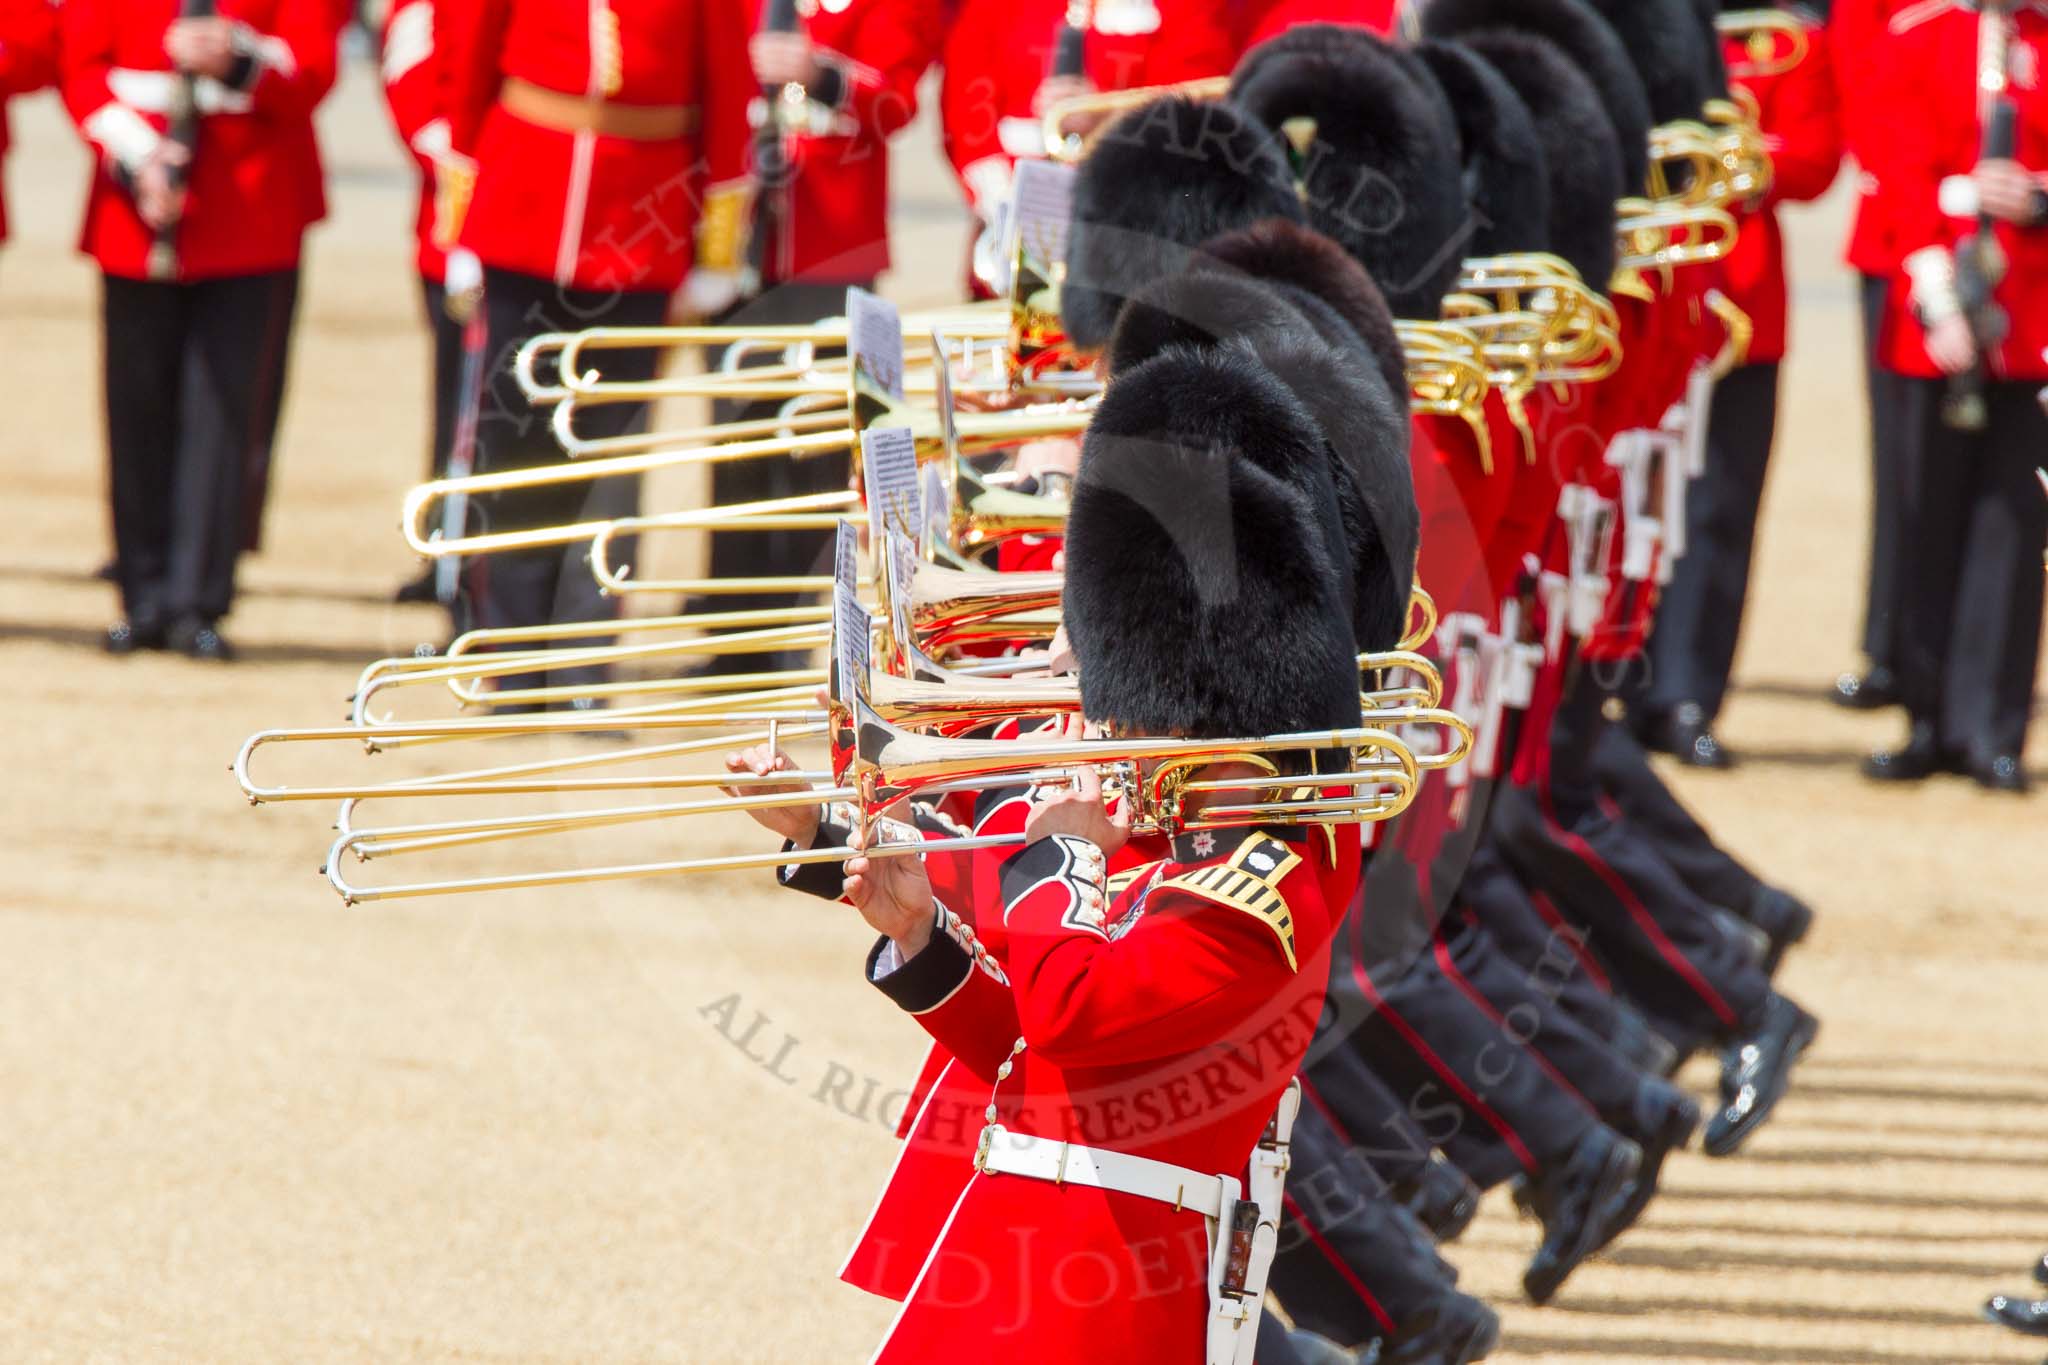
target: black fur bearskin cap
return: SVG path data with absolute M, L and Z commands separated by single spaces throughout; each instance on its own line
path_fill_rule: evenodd
M 1724 7 L 1720 0 L 1691 0 L 1696 25 L 1701 35 L 1705 62 L 1703 76 L 1711 98 L 1728 98 L 1729 80 L 1721 39 L 1716 22 Z M 1816 7 L 1822 19 L 1826 18 L 1827 4 Z
M 1084 349 L 1096 349 L 1108 339 L 1122 301 L 1145 282 L 1178 269 L 1189 248 L 1217 233 L 1270 217 L 1302 218 L 1303 211 L 1282 141 L 1271 129 L 1230 105 L 1167 97 L 1131 111 L 1112 124 L 1080 166 L 1075 184 L 1065 281 L 1059 298 L 1063 325 L 1071 342 Z
M 1700 119 L 1703 104 L 1713 96 L 1703 39 L 1692 0 L 1588 0 L 1613 29 L 1631 59 L 1645 89 L 1652 119 L 1658 124 Z
M 1464 189 L 1471 221 L 1464 252 L 1470 258 L 1508 253 L 1549 251 L 1550 186 L 1543 151 L 1529 107 L 1502 74 L 1469 47 L 1443 40 L 1427 39 L 1415 45 L 1415 55 L 1428 66 L 1449 97 L 1458 117 Z
M 1550 249 L 1571 264 L 1589 287 L 1604 292 L 1614 271 L 1616 259 L 1616 200 L 1624 193 L 1616 131 L 1602 107 L 1598 91 L 1560 48 L 1543 38 L 1524 32 L 1503 29 L 1476 31 L 1459 40 L 1493 64 L 1527 104 L 1550 177 Z
M 1335 313 L 1381 374 L 1390 393 L 1405 393 L 1407 385 L 1403 353 L 1388 302 L 1367 271 L 1337 243 L 1311 228 L 1275 218 L 1202 242 L 1191 264 L 1198 271 L 1218 266 L 1250 275 L 1276 286 L 1335 345 L 1323 322 L 1323 312 Z
M 1457 158 L 1455 127 L 1442 93 L 1410 57 L 1398 57 L 1363 31 L 1311 25 L 1316 43 L 1289 33 L 1285 51 L 1251 53 L 1233 78 L 1231 99 L 1267 125 L 1278 129 L 1296 118 L 1313 122 L 1313 137 L 1302 154 L 1301 177 L 1309 224 L 1335 240 L 1366 267 L 1397 316 L 1436 318 L 1463 256 L 1456 239 L 1464 217 L 1463 195 L 1456 181 L 1444 172 Z
M 1410 427 L 1404 374 L 1396 391 L 1357 345 L 1355 333 L 1326 306 L 1328 331 L 1298 297 L 1278 291 L 1272 282 L 1230 272 L 1214 262 L 1206 268 L 1153 282 L 1127 304 L 1107 353 L 1113 379 L 1170 348 L 1201 348 L 1235 341 L 1281 381 L 1313 418 L 1324 442 L 1334 501 L 1316 510 L 1330 543 L 1342 545 L 1349 576 L 1344 596 L 1359 651 L 1393 649 L 1404 628 L 1420 527 L 1409 463 Z M 1313 475 L 1306 491 L 1322 495 L 1321 480 Z
M 1392 60 L 1419 85 L 1430 103 L 1440 127 L 1450 136 L 1456 136 L 1456 119 L 1447 92 L 1435 87 L 1429 72 L 1408 47 L 1394 42 L 1358 25 L 1318 22 L 1292 25 L 1245 53 L 1232 73 L 1233 87 L 1249 82 L 1264 64 L 1283 57 L 1303 55 L 1331 58 L 1362 51 L 1368 60 L 1378 57 Z
M 1310 413 L 1241 341 L 1202 348 L 1172 347 L 1126 372 L 1110 385 L 1086 437 L 1066 532 L 1063 618 L 1079 669 L 1084 713 L 1132 733 L 1217 738 L 1356 726 L 1360 721 L 1359 680 L 1345 607 L 1341 549 L 1330 544 L 1315 506 L 1332 496 L 1323 438 Z
M 1559 46 L 1592 84 L 1617 137 L 1623 173 L 1624 194 L 1642 194 L 1647 184 L 1648 135 L 1651 124 L 1649 98 L 1630 56 L 1611 26 L 1581 0 L 1434 0 L 1423 10 L 1423 28 L 1429 37 L 1460 37 L 1477 30 L 1503 28 L 1536 34 Z M 1532 104 L 1526 84 L 1517 80 L 1517 90 Z M 1514 76 L 1501 62 L 1502 75 Z

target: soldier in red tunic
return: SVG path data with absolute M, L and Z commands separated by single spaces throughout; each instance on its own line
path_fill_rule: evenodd
M 739 269 L 746 200 L 747 104 L 756 91 L 745 61 L 747 17 L 731 0 L 440 0 L 435 42 L 453 163 L 474 168 L 451 273 L 470 257 L 481 266 L 488 370 L 476 427 L 477 465 L 484 472 L 548 463 L 562 457 L 546 421 L 522 397 L 509 363 L 520 344 L 537 333 L 596 325 L 659 325 L 686 277 L 729 298 Z M 466 571 L 461 616 L 486 627 L 602 619 L 609 611 L 577 553 L 545 549 L 480 557 Z M 637 505 L 637 486 L 622 480 L 492 497 L 475 510 L 496 530 L 627 514 Z M 617 435 L 642 420 L 639 405 L 616 405 L 591 415 L 580 431 L 589 436 Z M 608 361 L 607 379 L 651 378 L 653 354 L 626 352 Z M 552 685 L 576 685 L 590 674 L 557 674 Z
M 58 10 L 45 0 L 0 0 L 0 159 L 4 159 L 9 137 L 4 112 L 4 101 L 9 96 L 29 93 L 52 83 L 57 76 Z M 5 202 L 0 202 L 0 242 L 6 238 Z
M 884 1361 L 1249 1360 L 1248 1318 L 1258 1280 L 1234 1284 L 1225 1265 L 1243 1169 L 1302 1058 L 1321 1003 L 1327 943 L 1359 854 L 1350 829 L 1219 829 L 1184 833 L 1111 889 L 1107 866 L 1128 833 L 1085 768 L 1068 787 L 1038 791 L 1026 821 L 1027 846 L 1004 865 L 996 902 L 963 908 L 995 937 L 985 953 L 934 902 L 931 885 L 912 859 L 849 860 L 846 893 L 882 933 L 868 973 L 974 1076 L 988 1100 L 975 1157 L 878 1358 Z M 1203 736 L 1326 728 L 1357 714 L 1343 559 L 1293 472 L 1322 463 L 1321 436 L 1247 352 L 1174 352 L 1122 372 L 1091 429 L 1068 528 L 1064 608 L 1087 711 L 1128 733 Z M 1208 777 L 1258 781 L 1254 767 L 1225 761 L 1201 770 Z
M 1018 159 L 1045 155 L 1040 116 L 1058 100 L 1095 90 L 1112 91 L 1172 84 L 1228 74 L 1237 54 L 1231 5 L 1225 0 L 1100 0 L 1086 7 L 1087 25 L 1059 46 L 1073 7 L 1065 0 L 964 0 L 948 33 L 942 57 L 941 115 L 946 150 L 970 208 L 986 223 L 1007 195 L 1013 166 Z M 1080 58 L 1078 71 L 1055 71 L 1055 56 L 1062 51 Z
M 1649 680 L 1633 718 L 1651 745 L 1695 766 L 1720 767 L 1732 761 L 1711 731 L 1725 696 L 1746 600 L 1754 535 L 1775 431 L 1779 366 L 1785 353 L 1787 308 L 1783 245 L 1778 205 L 1815 199 L 1833 183 L 1842 155 L 1834 83 L 1824 31 L 1817 17 L 1795 10 L 1811 45 L 1797 68 L 1770 76 L 1738 77 L 1736 83 L 1754 96 L 1774 168 L 1769 193 L 1742 216 L 1736 245 L 1724 264 L 1723 291 L 1748 316 L 1754 329 L 1745 362 L 1716 383 L 1709 413 L 1705 470 L 1687 489 L 1685 547 L 1661 596 L 1649 651 Z M 1731 38 L 1724 54 L 1737 71 L 1746 57 L 1744 44 Z
M 294 309 L 303 233 L 326 212 L 311 112 L 334 82 L 339 15 L 330 0 L 223 0 L 214 13 L 187 16 L 175 0 L 77 0 L 62 7 L 61 85 L 66 106 L 97 154 L 80 244 L 102 269 L 107 419 L 118 576 L 126 618 L 108 630 L 107 647 L 118 653 L 170 646 L 196 658 L 228 659 L 233 652 L 216 627 L 232 606 L 236 563 L 260 508 L 262 488 L 248 486 L 267 466 Z
M 1892 16 L 1879 82 L 1890 115 L 1888 175 L 1895 180 L 1893 224 L 1904 267 L 1893 283 L 1884 341 L 1888 363 L 1912 379 L 1926 407 L 1908 481 L 1908 574 L 1899 684 L 1912 726 L 1905 746 L 1867 759 L 1868 776 L 1915 781 L 1943 769 L 1965 772 L 1990 791 L 2024 790 L 2022 761 L 2038 655 L 2043 587 L 2040 561 L 2048 508 L 2033 474 L 2048 449 L 2048 419 L 2036 397 L 2048 373 L 2048 11 L 2038 0 L 1989 0 L 1981 6 L 1925 0 Z
M 429 477 L 444 476 L 455 443 L 461 395 L 464 325 L 454 314 L 475 305 L 473 291 L 466 304 L 458 298 L 452 310 L 445 285 L 449 224 L 442 210 L 453 184 L 468 184 L 464 169 L 451 165 L 448 122 L 441 108 L 442 89 L 435 61 L 435 0 L 398 0 L 387 13 L 381 37 L 380 69 L 386 101 L 395 129 L 419 171 L 420 187 L 414 227 L 416 241 L 415 260 L 432 351 Z M 432 601 L 436 596 L 437 568 L 429 566 L 395 593 L 397 601 Z
M 1830 699 L 1853 710 L 1891 706 L 1899 701 L 1895 671 L 1905 555 L 1903 543 L 1906 452 L 1919 424 L 1908 411 L 1913 387 L 1884 361 L 1881 333 L 1892 278 L 1900 263 L 1889 221 L 1890 180 L 1882 170 L 1889 147 L 1884 135 L 1885 114 L 1875 80 L 1891 14 L 1904 7 L 1910 0 L 1835 0 L 1830 8 L 1825 41 L 1837 83 L 1838 111 L 1844 150 L 1856 163 L 1858 200 L 1843 258 L 1858 277 L 1870 429 L 1871 482 L 1871 529 L 1862 642 L 1866 663 L 1863 673 L 1845 672 L 1836 679 Z
M 749 248 L 761 293 L 720 320 L 736 325 L 804 324 L 843 312 L 848 287 L 871 288 L 890 264 L 888 142 L 916 113 L 918 83 L 938 50 L 941 25 L 938 0 L 801 0 L 787 17 L 795 26 L 783 30 L 766 23 L 748 42 L 752 72 L 762 94 L 755 106 L 756 169 L 760 176 Z M 713 466 L 713 502 L 724 506 L 844 488 L 848 465 L 842 457 L 745 460 Z M 827 554 L 828 534 L 812 530 L 715 534 L 711 539 L 710 572 L 721 579 L 814 573 Z M 799 662 L 786 656 L 730 655 L 711 661 L 708 670 L 756 671 Z M 720 609 L 741 610 L 776 607 L 794 599 L 778 594 L 723 594 Z M 772 415 L 776 404 L 719 404 L 719 421 Z

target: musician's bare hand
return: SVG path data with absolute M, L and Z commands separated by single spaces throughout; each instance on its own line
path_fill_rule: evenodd
M 180 71 L 220 79 L 226 78 L 235 62 L 232 21 L 218 17 L 203 18 L 183 18 L 173 21 L 165 33 L 163 48 L 175 68 Z
M 808 86 L 817 80 L 819 69 L 811 42 L 803 33 L 761 32 L 749 39 L 748 52 L 753 72 L 757 81 L 766 86 L 779 86 L 792 83 Z
M 820 820 L 819 805 L 809 804 L 751 809 L 747 812 L 757 823 L 790 841 L 800 850 L 814 843 Z M 766 744 L 760 744 L 726 755 L 725 764 L 727 772 L 751 774 L 758 777 L 797 769 L 789 755 Z M 726 795 L 735 797 L 785 794 L 806 791 L 808 785 L 800 780 L 783 783 L 767 782 L 720 788 Z
M 1977 344 L 1968 322 L 1961 314 L 1954 314 L 1926 329 L 1925 346 L 1929 357 L 1944 374 L 1959 374 L 1975 366 L 1978 357 Z
M 2034 174 L 2014 160 L 1999 158 L 1979 162 L 1972 172 L 1982 210 L 1993 218 L 2009 222 L 2030 225 L 2036 223 L 2040 205 L 2037 195 L 2043 184 Z
M 133 193 L 138 214 L 152 231 L 159 230 L 177 222 L 182 216 L 185 200 L 185 189 L 173 179 L 174 170 L 188 164 L 189 149 L 167 138 L 159 141 L 156 149 L 135 173 L 133 180 Z
M 914 854 L 869 858 L 857 854 L 844 863 L 843 893 L 872 928 L 892 941 L 906 962 L 930 941 L 935 919 L 935 902 L 921 856 Z M 858 850 L 869 844 L 861 829 L 854 830 L 851 843 Z
M 1024 832 L 1029 842 L 1060 833 L 1085 839 L 1096 845 L 1107 857 L 1122 848 L 1130 836 L 1131 810 L 1127 801 L 1105 802 L 1098 771 L 1086 764 L 1072 768 L 1070 781 L 1063 787 L 1037 789 L 1030 798 L 1032 807 Z M 1080 716 L 1068 716 L 1045 737 L 1074 742 L 1086 737 L 1087 729 Z
M 1077 473 L 1081 457 L 1081 447 L 1079 441 L 1069 438 L 1048 438 L 1024 442 L 1019 448 L 1015 460 L 1015 469 L 1019 475 L 1043 482 L 1046 474 L 1060 475 L 1070 479 Z

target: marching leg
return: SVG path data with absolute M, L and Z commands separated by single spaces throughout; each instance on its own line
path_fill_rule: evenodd
M 109 628 L 106 647 L 117 654 L 164 645 L 170 607 L 165 596 L 171 537 L 171 486 L 178 449 L 179 404 L 189 298 L 185 287 L 105 275 L 102 293 L 105 410 L 109 452 L 109 489 L 124 620 Z
M 1912 552 L 1912 570 L 1903 588 L 1903 615 L 1897 643 L 1900 693 L 1908 713 L 1910 730 L 1904 747 L 1872 754 L 1862 764 L 1865 775 L 1880 781 L 1913 781 L 1963 766 L 1965 735 L 1943 727 L 1950 681 L 1950 652 L 1958 627 L 1958 589 L 1963 577 L 1968 525 L 1972 503 L 1984 474 L 1985 442 L 1983 433 L 1957 431 L 1944 422 L 1940 412 L 1943 380 L 1912 380 L 1919 433 L 1912 449 L 1908 483 L 1911 493 L 1905 529 Z M 1947 714 L 1951 727 L 1959 719 Z
M 1838 704 L 1862 710 L 1891 705 L 1897 701 L 1897 640 L 1903 617 L 1903 592 L 1908 570 L 1905 553 L 1906 472 L 1918 428 L 1910 410 L 1915 399 L 1912 383 L 1881 363 L 1881 337 L 1890 279 L 1885 275 L 1862 275 L 1860 293 L 1871 452 L 1871 522 L 1862 648 L 1868 662 L 1865 674 L 1843 674 L 1835 684 L 1833 698 Z
M 1716 385 L 1711 406 L 1705 471 L 1686 494 L 1687 547 L 1662 595 L 1648 649 L 1650 674 L 1640 722 L 1652 746 L 1697 767 L 1724 767 L 1730 760 L 1711 732 L 1724 700 L 1748 591 L 1755 531 L 1775 429 L 1778 365 L 1771 363 L 1740 367 Z
M 165 590 L 172 646 L 194 657 L 225 660 L 234 654 L 216 626 L 232 607 L 236 566 L 242 552 L 247 475 L 257 465 L 252 446 L 265 443 L 273 420 L 296 284 L 296 270 L 205 281 L 191 286 L 191 323 L 183 369 L 177 458 L 172 491 L 173 523 Z

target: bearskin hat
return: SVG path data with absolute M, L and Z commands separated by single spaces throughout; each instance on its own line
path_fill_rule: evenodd
M 1456 158 L 1455 127 L 1441 91 L 1366 32 L 1330 26 L 1308 26 L 1275 40 L 1284 50 L 1254 50 L 1233 78 L 1231 99 L 1272 128 L 1305 119 L 1314 131 L 1303 154 L 1301 176 L 1309 223 L 1338 242 L 1368 269 L 1398 316 L 1437 317 L 1443 296 L 1455 281 L 1462 253 L 1455 243 L 1464 208 L 1459 187 L 1442 173 Z
M 1347 54 L 1363 51 L 1368 59 L 1390 58 L 1416 82 L 1430 102 L 1440 127 L 1449 135 L 1455 137 L 1456 123 L 1448 92 L 1434 87 L 1427 70 L 1406 45 L 1394 43 L 1370 30 L 1351 24 L 1317 22 L 1294 24 L 1246 52 L 1232 73 L 1233 88 L 1250 81 L 1264 64 L 1280 58 L 1303 55 L 1337 59 Z
M 1349 327 L 1324 305 L 1323 311 L 1342 337 L 1335 344 L 1309 311 L 1269 282 L 1228 271 L 1213 261 L 1208 267 L 1151 283 L 1127 304 L 1107 352 L 1113 378 L 1173 347 L 1198 348 L 1228 343 L 1251 352 L 1307 409 L 1323 439 L 1332 487 L 1313 474 L 1306 489 L 1335 499 L 1317 510 L 1327 538 L 1342 547 L 1349 576 L 1344 596 L 1359 650 L 1390 650 L 1398 640 L 1405 622 L 1420 524 L 1409 466 L 1410 425 L 1404 374 L 1396 391 L 1359 347 Z
M 1550 249 L 1570 263 L 1590 288 L 1604 290 L 1615 269 L 1615 201 L 1625 193 L 1614 125 L 1602 108 L 1599 92 L 1558 46 L 1533 34 L 1502 29 L 1476 31 L 1459 40 L 1490 62 L 1528 105 L 1550 181 Z
M 1720 0 L 1691 0 L 1696 25 L 1702 37 L 1703 61 L 1703 76 L 1710 98 L 1727 98 L 1729 89 L 1729 80 L 1721 39 L 1716 22 L 1724 7 Z M 1816 6 L 1822 19 L 1826 19 L 1827 5 Z
M 1303 211 L 1282 141 L 1270 128 L 1231 105 L 1166 97 L 1129 112 L 1112 124 L 1079 167 L 1075 183 L 1065 278 L 1059 298 L 1063 325 L 1073 343 L 1090 350 L 1107 341 L 1123 299 L 1145 282 L 1178 269 L 1188 249 L 1219 232 L 1275 216 L 1301 219 Z
M 1713 97 L 1701 31 L 1691 0 L 1588 0 L 1613 29 L 1633 63 L 1645 89 L 1652 119 L 1659 124 L 1699 118 L 1705 101 Z
M 1387 300 L 1366 270 L 1338 244 L 1310 227 L 1274 218 L 1203 241 L 1191 263 L 1194 269 L 1209 269 L 1212 264 L 1248 274 L 1277 287 L 1335 345 L 1339 339 L 1329 335 L 1322 322 L 1324 312 L 1334 313 L 1379 369 L 1391 394 L 1405 393 L 1407 383 L 1402 349 Z
M 1462 37 L 1480 30 L 1504 28 L 1538 35 L 1557 45 L 1593 84 L 1618 140 L 1625 194 L 1642 194 L 1647 181 L 1648 135 L 1651 124 L 1649 98 L 1630 56 L 1611 26 L 1582 0 L 1434 0 L 1423 11 L 1423 28 L 1430 37 Z M 1518 91 L 1533 104 L 1525 82 L 1517 82 Z M 1513 76 L 1499 61 L 1503 75 Z
M 1173 346 L 1122 374 L 1108 388 L 1086 438 L 1066 532 L 1063 617 L 1079 670 L 1084 713 L 1140 733 L 1216 738 L 1355 726 L 1359 721 L 1359 682 L 1344 596 L 1343 548 L 1331 544 L 1315 502 L 1332 496 L 1322 433 L 1299 399 L 1240 341 L 1202 348 Z
M 1426 64 L 1449 97 L 1459 124 L 1463 184 L 1471 222 L 1465 245 L 1466 256 L 1489 256 L 1510 252 L 1549 251 L 1550 186 L 1543 151 L 1527 105 L 1500 72 L 1470 48 L 1445 40 L 1425 39 L 1413 48 L 1417 58 Z

